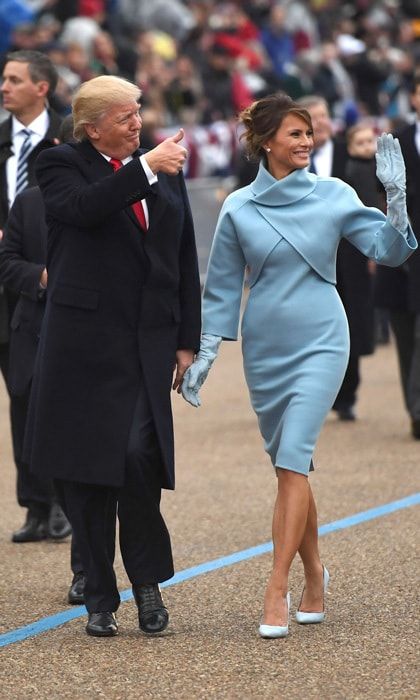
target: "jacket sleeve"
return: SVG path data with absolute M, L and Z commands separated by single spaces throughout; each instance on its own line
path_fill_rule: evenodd
M 47 215 L 66 224 L 81 227 L 90 227 L 99 226 L 111 216 L 145 197 L 152 191 L 139 159 L 135 158 L 119 170 L 94 182 L 89 182 L 81 168 L 82 156 L 68 144 L 44 150 L 39 156 L 36 162 L 36 176 L 43 195 Z
M 184 210 L 184 225 L 179 254 L 180 283 L 179 287 L 180 303 L 180 324 L 178 336 L 178 349 L 193 349 L 198 352 L 200 345 L 201 317 L 201 296 L 199 272 L 193 221 L 189 201 L 183 176 L 179 174 Z
M 23 233 L 24 221 L 22 201 L 24 194 L 18 195 L 11 209 L 0 246 L 0 281 L 9 290 L 19 295 L 23 295 L 35 301 L 39 299 L 44 295 L 44 291 L 40 286 L 40 280 L 44 265 L 31 262 L 25 259 L 23 247 Z
M 226 207 L 224 207 L 219 218 L 210 254 L 207 277 L 204 290 L 203 303 L 203 333 L 207 333 L 231 340 L 237 340 L 246 261 L 238 239 L 232 219 Z
M 400 232 L 391 225 L 384 214 L 376 208 L 364 206 L 354 190 L 349 185 L 344 185 L 335 202 L 335 209 L 338 213 L 341 237 L 344 237 L 366 256 L 384 265 L 393 266 L 399 266 L 406 260 L 417 247 L 417 242 L 410 225 L 404 233 Z

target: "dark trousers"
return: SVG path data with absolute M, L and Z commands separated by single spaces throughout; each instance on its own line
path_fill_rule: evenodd
M 333 406 L 334 410 L 339 410 L 351 407 L 356 403 L 357 391 L 360 381 L 360 371 L 359 367 L 360 363 L 360 356 L 350 353 L 349 361 L 343 381 Z
M 120 547 L 125 568 L 132 585 L 161 582 L 172 577 L 174 572 L 170 539 L 166 525 L 160 511 L 162 461 L 146 391 L 143 385 L 139 391 L 129 436 L 126 460 L 125 483 L 120 489 L 114 487 L 80 483 L 56 479 L 54 483 L 64 510 L 71 523 L 80 553 L 81 561 L 86 578 L 84 595 L 88 612 L 117 611 L 120 601 L 113 564 L 115 551 L 116 518 L 118 514 Z
M 389 311 L 390 324 L 396 340 L 401 382 L 406 407 L 412 419 L 416 421 L 420 420 L 420 314 L 404 312 Z
M 30 386 L 23 396 L 11 396 L 10 403 L 10 412 L 14 457 L 17 469 L 17 499 L 20 506 L 28 508 L 34 515 L 47 518 L 53 498 L 53 485 L 51 480 L 44 479 L 40 478 L 30 471 L 29 465 L 22 460 L 23 443 L 28 410 L 30 391 Z
M 0 371 L 3 376 L 4 382 L 7 389 L 7 376 L 8 372 L 9 354 L 9 343 L 0 343 Z
M 84 572 L 81 558 L 80 553 L 80 548 L 77 546 L 74 534 L 72 534 L 71 543 L 71 570 L 73 575 L 80 574 Z

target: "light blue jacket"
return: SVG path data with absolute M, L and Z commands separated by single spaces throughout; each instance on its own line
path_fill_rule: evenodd
M 353 189 L 340 179 L 316 176 L 305 169 L 294 171 L 284 179 L 276 180 L 261 164 L 256 179 L 249 185 L 234 192 L 227 197 L 220 213 L 211 250 L 203 300 L 203 332 L 229 339 L 237 339 L 245 267 L 248 266 L 248 280 L 250 288 L 256 284 L 266 259 L 282 236 L 327 283 L 336 284 L 336 249 L 342 237 L 346 238 L 365 255 L 379 263 L 391 266 L 400 266 L 418 246 L 411 226 L 403 234 L 395 229 L 380 210 L 364 206 Z

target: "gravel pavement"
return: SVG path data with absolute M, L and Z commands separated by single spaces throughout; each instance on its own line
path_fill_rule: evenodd
M 166 697 L 176 700 L 256 700 L 269 698 L 343 700 L 419 699 L 419 568 L 417 551 L 420 507 L 412 506 L 324 535 L 320 541 L 323 559 L 331 574 L 326 624 L 302 627 L 293 622 L 286 640 L 260 640 L 257 630 L 271 554 L 263 554 L 168 587 L 163 596 L 172 616 L 167 633 L 150 640 L 138 631 L 134 601 L 123 602 L 118 613 L 120 635 L 110 639 L 93 639 L 84 633 L 85 617 L 2 648 L 0 659 L 0 700 L 159 700 Z M 174 395 L 177 461 L 177 490 L 164 493 L 163 507 L 172 536 L 177 572 L 269 541 L 276 482 L 261 443 L 243 379 L 239 343 L 225 343 L 202 394 L 203 406 L 196 411 Z M 316 471 L 311 477 L 322 525 L 419 493 L 420 442 L 412 439 L 402 403 L 394 348 L 389 344 L 362 361 L 363 380 L 355 423 L 340 423 L 332 413 L 327 420 L 315 456 Z M 68 541 L 13 545 L 10 533 L 23 523 L 24 513 L 15 503 L 15 476 L 10 444 L 7 399 L 2 385 L 0 389 L 0 467 L 2 479 L 0 522 L 0 554 L 2 566 L 0 589 L 0 633 L 5 633 L 69 609 L 65 598 L 70 581 Z M 301 563 L 295 561 L 291 574 L 292 613 L 299 603 L 303 579 Z M 116 567 L 121 591 L 130 587 L 118 555 Z

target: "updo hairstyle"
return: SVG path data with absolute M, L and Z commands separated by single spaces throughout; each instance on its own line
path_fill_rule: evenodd
M 295 102 L 285 93 L 280 92 L 262 98 L 254 102 L 240 113 L 238 117 L 239 122 L 245 127 L 240 139 L 245 141 L 245 151 L 249 160 L 258 161 L 263 158 L 265 163 L 267 158 L 264 146 L 276 133 L 286 116 L 293 114 L 303 119 L 312 130 L 312 122 L 308 111 Z

